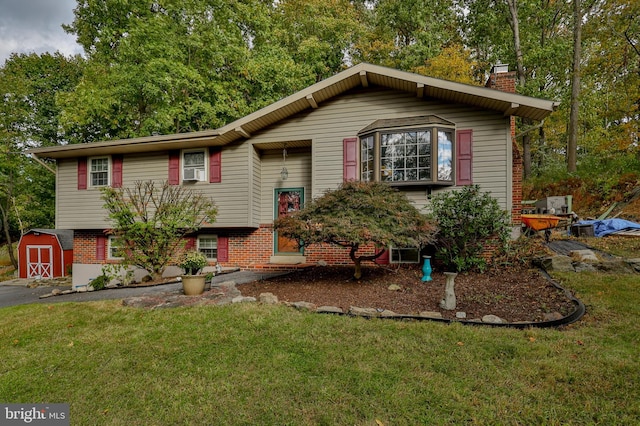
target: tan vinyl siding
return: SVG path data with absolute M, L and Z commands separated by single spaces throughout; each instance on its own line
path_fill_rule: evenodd
M 280 173 L 283 166 L 282 151 L 267 151 L 262 156 L 262 181 L 261 204 L 263 208 L 261 212 L 260 223 L 272 223 L 274 216 L 274 191 L 278 188 L 304 188 L 305 200 L 308 199 L 311 185 L 311 157 L 308 150 L 296 151 L 292 150 L 288 150 L 288 155 L 286 159 L 286 165 L 289 175 L 288 180 L 282 181 Z
M 252 174 L 250 168 L 251 163 L 250 144 L 233 143 L 225 147 L 222 152 L 222 182 L 218 183 L 199 182 L 189 185 L 194 189 L 200 191 L 204 194 L 213 198 L 218 208 L 218 215 L 212 228 L 227 227 L 249 227 L 250 206 L 249 183 Z
M 456 124 L 456 129 L 473 129 L 473 180 L 499 200 L 501 207 L 506 208 L 511 199 L 510 188 L 507 183 L 510 179 L 510 160 L 511 146 L 508 130 L 509 120 L 501 114 L 455 104 L 444 104 L 431 100 L 419 99 L 409 94 L 382 89 L 366 91 L 357 90 L 320 105 L 319 109 L 293 117 L 256 135 L 251 139 L 252 143 L 283 142 L 306 138 L 312 140 L 313 175 L 311 184 L 312 194 L 306 193 L 307 199 L 321 195 L 328 189 L 336 188 L 343 180 L 343 139 L 356 136 L 359 131 L 378 119 L 398 118 L 425 115 L 437 115 Z M 405 189 L 420 207 L 427 204 L 425 190 Z M 273 202 L 265 205 L 263 197 L 262 218 L 272 213 Z M 451 189 L 434 187 L 433 192 Z
M 458 130 L 469 129 L 473 130 L 473 182 L 492 194 L 506 210 L 511 210 L 511 143 L 508 118 L 499 113 L 457 104 L 448 104 L 402 92 L 385 89 L 368 88 L 354 90 L 320 104 L 318 109 L 307 110 L 256 133 L 248 140 L 241 139 L 222 148 L 222 183 L 199 182 L 186 185 L 214 198 L 220 212 L 213 227 L 255 227 L 273 220 L 273 190 L 279 187 L 289 188 L 304 187 L 306 200 L 322 195 L 327 189 L 335 189 L 343 180 L 343 139 L 357 136 L 358 132 L 376 120 L 436 115 L 455 124 Z M 77 190 L 77 160 L 60 159 L 57 180 L 57 227 L 61 229 L 101 229 L 109 226 L 103 209 L 99 189 Z M 136 180 L 148 179 L 163 180 L 168 179 L 168 153 L 164 151 L 156 154 L 132 154 L 123 156 L 123 183 L 126 187 Z M 290 178 L 284 182 L 280 181 L 280 171 L 282 167 L 282 151 L 273 147 L 282 143 L 305 141 L 307 148 L 290 148 L 286 163 Z M 402 188 L 420 209 L 428 205 L 426 188 Z M 433 187 L 432 193 L 457 189 L 452 187 Z
M 103 229 L 111 226 L 107 219 L 106 211 L 102 207 L 104 203 L 101 198 L 101 191 L 96 188 L 89 188 L 85 190 L 77 190 L 77 159 L 62 159 L 58 161 L 58 171 L 57 175 L 58 185 L 56 191 L 57 202 L 56 227 L 59 229 Z
M 234 144 L 225 148 L 222 157 L 222 183 L 210 184 L 206 182 L 189 183 L 184 185 L 213 198 L 220 212 L 213 227 L 249 227 L 249 202 L 248 193 L 251 161 L 248 155 L 249 144 Z M 58 229 L 103 229 L 112 226 L 107 219 L 106 212 L 102 207 L 101 192 L 97 189 L 77 190 L 77 161 L 63 159 L 58 162 L 58 181 L 57 200 L 58 206 L 56 220 Z M 123 161 L 123 187 L 131 186 L 136 180 L 151 180 L 162 182 L 168 178 L 168 152 L 151 155 L 147 154 L 125 155 Z
M 251 202 L 251 216 L 249 220 L 251 225 L 255 227 L 259 226 L 261 222 L 261 216 L 260 218 L 262 202 L 261 200 L 262 182 L 262 171 L 260 155 L 258 151 L 252 148 L 251 151 L 252 173 L 251 180 L 252 178 L 252 184 L 250 192 Z

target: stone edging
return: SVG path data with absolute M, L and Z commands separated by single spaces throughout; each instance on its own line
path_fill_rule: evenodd
M 551 278 L 546 272 L 542 271 L 543 275 L 557 288 L 562 291 L 575 304 L 575 310 L 567 316 L 536 322 L 519 322 L 509 323 L 493 315 L 486 315 L 481 319 L 468 320 L 464 319 L 444 319 L 439 312 L 424 312 L 418 315 L 410 314 L 398 314 L 388 310 L 372 308 L 352 307 L 345 313 L 341 308 L 330 306 L 319 306 L 305 301 L 291 302 L 280 302 L 276 296 L 271 293 L 261 293 L 258 299 L 251 297 L 242 296 L 234 281 L 229 281 L 213 286 L 201 296 L 187 296 L 175 293 L 173 294 L 167 293 L 160 295 L 132 297 L 123 300 L 123 306 L 150 308 L 150 309 L 201 305 L 221 305 L 239 303 L 245 303 L 282 304 L 302 311 L 359 317 L 370 319 L 374 318 L 404 320 L 433 321 L 447 323 L 459 323 L 467 325 L 480 325 L 498 327 L 506 327 L 522 329 L 527 328 L 546 328 L 563 326 L 577 321 L 585 314 L 586 309 L 583 303 Z

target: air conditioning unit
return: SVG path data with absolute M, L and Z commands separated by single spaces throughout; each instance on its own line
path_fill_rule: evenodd
M 183 171 L 183 181 L 203 181 L 205 180 L 205 176 L 204 171 L 199 169 L 193 168 L 185 168 Z

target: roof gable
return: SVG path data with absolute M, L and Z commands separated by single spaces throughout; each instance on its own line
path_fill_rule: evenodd
M 155 136 L 63 146 L 36 148 L 29 152 L 38 156 L 54 158 L 67 158 L 88 155 L 101 155 L 118 152 L 126 153 L 158 151 L 164 149 L 177 149 L 197 145 L 195 144 L 222 146 L 241 138 L 248 138 L 258 131 L 305 110 L 318 108 L 326 101 L 357 87 L 366 87 L 378 86 L 413 93 L 419 98 L 437 99 L 446 102 L 464 104 L 500 112 L 507 116 L 513 115 L 536 120 L 542 120 L 555 110 L 558 104 L 552 101 L 499 91 L 494 89 L 443 80 L 366 63 L 361 63 L 293 94 L 255 112 L 214 130 L 170 135 Z

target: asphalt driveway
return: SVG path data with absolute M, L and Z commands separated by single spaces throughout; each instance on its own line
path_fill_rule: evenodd
M 41 287 L 27 288 L 29 281 L 17 279 L 13 280 L 0 282 L 0 308 L 4 307 L 34 303 L 42 303 L 81 302 L 105 300 L 123 299 L 134 296 L 152 295 L 162 293 L 182 293 L 182 284 L 178 282 L 148 287 L 135 287 L 119 288 L 88 292 L 76 292 L 69 294 L 49 297 L 41 299 L 40 296 L 50 294 L 53 289 L 66 290 L 71 286 Z M 214 277 L 214 284 L 232 280 L 237 284 L 255 281 L 282 274 L 271 272 L 235 271 Z

